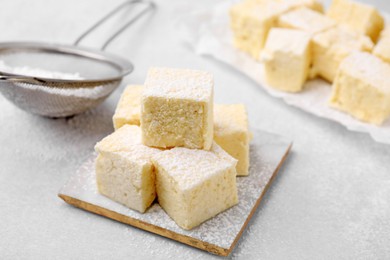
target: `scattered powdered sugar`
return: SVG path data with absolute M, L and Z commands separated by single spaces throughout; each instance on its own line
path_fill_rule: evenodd
M 228 250 L 232 245 L 251 212 L 256 206 L 257 201 L 265 191 L 283 157 L 291 143 L 278 136 L 257 130 L 255 133 L 250 155 L 252 163 L 248 177 L 237 177 L 237 183 L 239 198 L 239 204 L 221 213 L 197 227 L 191 230 L 187 231 L 180 228 L 175 223 L 164 211 L 157 203 L 153 205 L 143 214 L 125 207 L 105 197 L 97 192 L 94 167 L 94 162 L 95 154 L 80 168 L 78 172 L 71 177 L 68 182 L 62 189 L 60 193 L 118 213 L 123 215 L 160 228 L 168 230 L 179 236 L 187 236 L 199 241 L 203 241 Z M 146 236 L 142 236 L 145 241 L 151 241 L 151 235 Z
M 13 122 L 6 126 L 7 131 L 3 132 L 3 143 L 4 147 L 16 142 L 20 148 L 13 152 L 16 158 L 29 158 L 40 161 L 44 165 L 51 163 L 57 167 L 62 163 L 72 169 L 81 164 L 83 160 L 88 157 L 97 141 L 113 131 L 112 126 L 111 119 L 113 111 L 104 106 L 93 109 L 81 114 L 70 118 L 56 119 L 51 119 L 32 115 L 18 109 L 2 98 L 3 122 Z M 26 150 L 26 143 L 32 148 Z M 18 133 L 16 140 L 15 133 Z M 39 151 L 39 156 L 35 151 Z M 65 172 L 67 170 L 61 169 Z M 58 171 L 58 169 L 53 170 Z

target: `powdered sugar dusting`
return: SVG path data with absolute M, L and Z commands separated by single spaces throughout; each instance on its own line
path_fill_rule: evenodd
M 209 179 L 222 171 L 227 171 L 236 166 L 237 161 L 220 148 L 216 143 L 213 143 L 210 151 L 195 149 L 191 149 L 180 147 L 176 147 L 172 149 L 155 155 L 152 160 L 158 167 L 162 167 L 167 173 L 170 176 L 177 182 L 182 189 L 188 189 L 201 183 Z
M 212 97 L 213 87 L 213 77 L 211 73 L 203 71 L 184 69 L 162 68 L 153 67 L 149 69 L 145 84 L 144 96 L 157 96 L 171 98 L 169 97 L 203 101 L 210 101 Z
M 140 162 L 150 162 L 150 158 L 154 155 L 160 152 L 160 149 L 148 147 L 142 144 L 141 135 L 141 130 L 138 126 L 132 125 L 125 125 L 119 129 L 96 144 L 95 149 L 97 152 L 104 153 L 108 153 L 119 152 L 124 154 L 127 158 L 131 158 L 136 160 L 140 160 Z
M 353 77 L 358 78 L 374 87 L 385 93 L 390 94 L 390 84 L 389 80 L 390 70 L 390 65 L 384 62 L 377 57 L 368 53 L 362 52 L 355 52 L 345 59 L 343 61 L 340 66 L 340 70 L 345 73 Z

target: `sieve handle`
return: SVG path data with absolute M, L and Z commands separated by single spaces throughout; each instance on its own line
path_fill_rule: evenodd
M 146 13 L 150 11 L 155 9 L 156 7 L 155 3 L 151 1 L 139 0 L 133 0 L 131 1 L 127 1 L 123 3 L 114 9 L 112 11 L 102 18 L 85 32 L 75 41 L 73 45 L 77 46 L 84 38 L 98 27 L 108 19 L 118 12 L 124 7 L 127 5 L 144 4 L 146 5 L 146 8 L 140 12 L 108 38 L 101 48 L 101 50 L 105 50 L 106 47 L 119 35 L 126 29 L 140 18 Z

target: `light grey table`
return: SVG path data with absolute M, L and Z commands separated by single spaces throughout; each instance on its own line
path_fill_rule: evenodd
M 146 19 L 127 31 L 107 49 L 111 52 L 122 55 L 135 63 L 136 69 L 110 98 L 97 108 L 68 120 L 62 119 L 53 120 L 32 115 L 20 110 L 0 95 L 0 259 L 196 259 L 219 258 L 207 253 L 137 229 L 71 207 L 57 197 L 57 192 L 67 179 L 90 154 L 96 141 L 113 131 L 110 120 L 120 95 L 126 83 L 142 83 L 149 65 L 196 68 L 211 71 L 215 76 L 215 100 L 220 103 L 245 103 L 248 107 L 251 125 L 295 140 L 291 154 L 257 211 L 231 257 L 239 259 L 390 259 L 390 145 L 377 144 L 366 134 L 350 132 L 339 124 L 315 117 L 285 104 L 281 100 L 270 97 L 252 81 L 225 65 L 193 54 L 189 48 L 180 42 L 174 25 L 176 17 L 191 10 L 211 7 L 212 2 L 206 1 L 158 1 L 158 11 L 151 19 Z M 75 38 L 108 10 L 121 1 L 81 0 L 42 1 L 2 0 L 0 11 L 0 41 L 19 40 L 36 40 L 50 42 L 72 43 Z M 88 46 L 98 47 L 106 35 L 129 15 L 125 11 L 84 43 Z M 390 11 L 390 2 L 383 0 L 367 1 L 377 5 L 382 10 Z

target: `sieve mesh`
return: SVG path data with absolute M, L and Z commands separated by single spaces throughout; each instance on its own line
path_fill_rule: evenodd
M 120 79 L 107 82 L 71 83 L 65 83 L 59 82 L 42 85 L 19 82 L 4 82 L 0 88 L 0 92 L 9 100 L 22 109 L 32 113 L 50 117 L 64 117 L 80 113 L 86 110 L 94 107 L 101 103 L 120 84 Z

